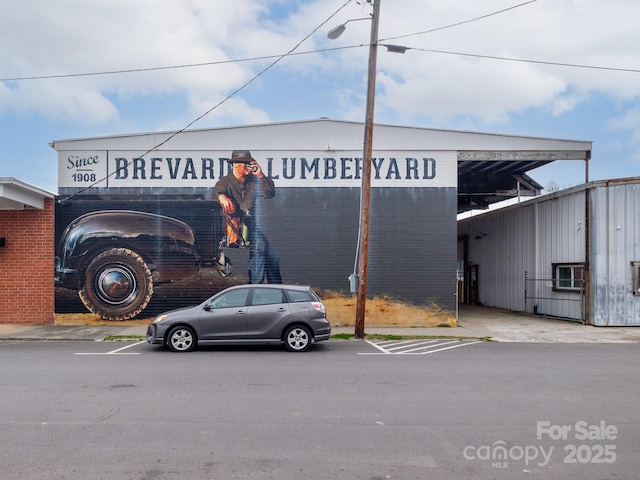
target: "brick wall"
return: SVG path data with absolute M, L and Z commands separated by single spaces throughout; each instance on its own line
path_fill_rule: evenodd
M 0 248 L 0 323 L 33 324 L 53 324 L 55 303 L 54 278 L 54 200 L 46 197 L 44 210 L 0 210 L 0 237 L 5 237 L 6 245 Z

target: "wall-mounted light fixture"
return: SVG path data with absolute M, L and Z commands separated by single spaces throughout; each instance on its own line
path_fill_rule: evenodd
M 478 240 L 483 238 L 487 236 L 487 233 L 485 233 L 478 231 L 475 237 L 475 240 Z
M 0 237 L 0 247 L 5 247 L 6 245 L 6 238 L 4 237 Z

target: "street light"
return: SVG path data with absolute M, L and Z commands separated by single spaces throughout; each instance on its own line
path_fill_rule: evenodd
M 355 330 L 355 338 L 360 339 L 364 338 L 366 296 L 368 261 L 368 254 L 370 222 L 371 174 L 374 115 L 377 51 L 380 0 L 366 0 L 373 4 L 368 69 L 368 78 L 363 149 L 363 162 L 361 188 L 360 220 L 358 240 L 358 258 L 357 262 L 358 278 Z M 328 37 L 334 39 L 344 32 L 346 23 L 333 29 L 329 32 Z
M 346 24 L 352 21 L 369 20 L 371 20 L 371 17 L 365 17 L 363 18 L 351 19 L 342 24 L 337 26 L 328 32 L 327 35 L 328 38 L 333 40 L 338 38 L 346 29 Z

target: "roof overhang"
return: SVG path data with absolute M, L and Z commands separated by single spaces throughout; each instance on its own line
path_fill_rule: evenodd
M 380 124 L 375 123 L 373 151 L 399 152 L 457 152 L 457 169 L 458 212 L 488 208 L 491 204 L 515 197 L 540 195 L 544 188 L 526 174 L 532 170 L 558 160 L 589 160 L 593 142 L 585 141 L 437 129 Z M 151 151 L 159 144 L 172 151 L 207 150 L 216 144 L 216 149 L 230 151 L 240 145 L 249 150 L 294 150 L 334 152 L 344 150 L 361 151 L 364 123 L 323 119 L 190 130 L 180 132 L 153 132 L 106 137 L 54 141 L 50 144 L 60 155 L 68 151 L 87 151 L 116 149 L 126 151 Z
M 526 196 L 536 196 L 541 194 L 543 187 L 525 173 L 557 160 L 590 160 L 591 151 L 561 150 L 553 151 L 459 151 L 457 156 L 458 160 L 458 213 L 476 209 L 487 209 L 491 204 L 512 198 Z
M 55 198 L 55 194 L 23 182 L 14 178 L 0 178 L 0 210 L 13 210 L 36 209 L 44 209 L 45 198 Z

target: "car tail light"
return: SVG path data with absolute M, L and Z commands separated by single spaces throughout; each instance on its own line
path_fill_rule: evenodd
M 320 312 L 324 314 L 326 311 L 324 304 L 320 302 L 312 302 L 313 307 Z

